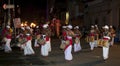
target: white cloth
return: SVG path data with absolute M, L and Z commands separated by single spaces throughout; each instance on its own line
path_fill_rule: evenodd
M 51 52 L 51 40 L 50 37 L 48 43 L 47 41 L 48 45 L 48 51 Z
M 11 49 L 10 45 L 11 39 L 6 39 L 6 43 L 4 49 L 5 52 L 9 52 L 13 50 Z
M 73 59 L 72 52 L 71 54 L 72 50 L 72 45 L 69 45 L 65 50 L 64 52 L 65 56 L 65 60 L 69 60 L 69 61 Z
M 37 42 L 37 39 L 35 39 L 34 47 L 38 47 L 39 46 Z
M 110 38 L 112 39 L 110 43 L 111 46 L 113 46 L 114 42 L 114 37 Z
M 81 50 L 82 49 L 80 43 L 80 41 L 78 44 L 74 43 L 74 52 L 77 52 Z
M 43 45 L 41 45 L 41 55 L 44 56 L 48 56 L 49 55 L 49 51 L 48 48 L 49 50 L 48 44 L 49 46 L 49 42 L 47 42 Z
M 25 46 L 24 49 L 24 55 L 30 55 L 35 53 L 33 49 L 32 50 L 31 40 L 27 41 Z
M 109 51 L 109 47 L 103 47 L 103 59 L 107 59 L 108 57 Z
M 98 47 L 98 43 L 97 42 L 98 40 L 93 41 L 95 42 L 94 45 L 94 47 Z
M 89 42 L 90 46 L 90 50 L 94 50 L 95 42 Z

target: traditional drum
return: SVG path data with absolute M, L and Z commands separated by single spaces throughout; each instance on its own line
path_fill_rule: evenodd
M 65 45 L 69 45 L 70 43 L 69 39 L 68 41 L 67 39 L 65 42 Z
M 6 42 L 7 40 L 7 38 L 5 36 L 2 41 L 2 42 Z
M 95 40 L 94 36 L 87 36 L 85 40 L 88 42 L 93 42 Z
M 80 39 L 79 38 L 75 38 L 75 42 L 77 45 L 80 41 Z
M 18 38 L 18 42 L 21 44 L 24 44 L 27 40 L 28 39 L 22 38 Z
M 36 36 L 36 39 L 40 39 L 40 34 Z
M 103 40 L 103 45 L 104 47 L 108 47 L 108 40 Z
M 39 40 L 38 38 L 38 42 L 40 45 L 44 45 L 46 41 L 45 40 L 40 38 Z
M 65 43 L 61 43 L 60 46 L 61 49 L 65 49 L 66 46 Z
M 90 42 L 93 42 L 95 40 L 94 36 L 90 36 L 89 39 Z
M 98 46 L 102 47 L 103 45 L 103 41 L 104 40 L 101 39 L 97 40 L 97 42 Z
M 98 46 L 103 47 L 108 47 L 108 40 L 107 40 L 100 39 L 98 40 L 97 41 Z

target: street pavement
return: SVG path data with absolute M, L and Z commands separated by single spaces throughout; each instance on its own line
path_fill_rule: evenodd
M 19 50 L 21 49 L 17 47 L 12 47 L 12 50 L 14 50 L 10 53 L 4 53 L 4 51 L 2 50 L 0 50 L 0 66 L 120 66 L 120 43 L 118 42 L 113 45 L 115 46 L 110 47 L 109 57 L 110 58 L 105 61 L 103 60 L 102 55 L 102 48 L 100 47 L 94 48 L 94 50 L 92 51 L 90 51 L 89 43 L 88 45 L 84 40 L 83 38 L 81 41 L 82 50 L 81 51 L 76 53 L 72 51 L 73 56 L 73 60 L 69 62 L 64 60 L 64 54 L 63 49 L 62 51 L 59 47 L 60 44 L 60 40 L 58 39 L 53 38 L 52 41 L 52 51 L 50 52 L 48 57 L 44 57 L 40 55 L 40 47 L 37 48 L 33 47 L 34 51 L 35 51 L 35 55 L 25 56 L 23 54 L 23 50 Z

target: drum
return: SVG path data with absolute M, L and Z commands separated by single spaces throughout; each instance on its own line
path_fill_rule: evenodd
M 43 39 L 38 39 L 38 41 L 37 41 L 40 45 L 44 45 L 46 41 Z
M 26 38 L 19 38 L 18 40 L 20 44 L 23 44 L 28 41 L 27 40 Z
M 18 38 L 18 42 L 21 42 L 22 40 L 22 38 Z
M 2 42 L 6 42 L 7 40 L 7 38 L 5 36 L 2 40 Z
M 36 39 L 40 39 L 40 34 L 36 36 Z
M 60 46 L 61 49 L 65 49 L 66 45 L 63 43 L 61 43 Z
M 70 43 L 69 39 L 68 41 L 67 39 L 65 42 L 65 45 L 69 45 Z
M 98 40 L 97 41 L 98 46 L 103 47 L 108 47 L 108 40 L 107 40 L 100 39 Z
M 94 42 L 95 38 L 94 36 L 90 36 L 89 38 L 89 42 Z
M 88 35 L 85 39 L 86 42 L 89 42 L 89 38 Z
M 75 42 L 77 45 L 80 41 L 80 39 L 79 38 L 75 38 Z
M 102 47 L 103 46 L 102 42 L 103 44 L 103 40 L 101 39 L 97 40 L 97 42 L 98 46 Z
M 103 45 L 104 47 L 108 47 L 108 40 L 103 40 Z

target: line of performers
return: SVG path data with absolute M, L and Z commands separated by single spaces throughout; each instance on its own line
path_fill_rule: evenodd
M 111 25 L 110 27 L 107 25 L 103 26 L 101 30 L 99 29 L 97 25 L 93 26 L 91 26 L 91 28 L 88 34 L 85 38 L 85 40 L 89 43 L 90 47 L 90 50 L 94 50 L 94 47 L 98 47 L 98 46 L 103 48 L 103 58 L 104 60 L 108 59 L 109 49 L 110 46 L 113 46 L 114 43 L 115 31 Z M 73 59 L 72 52 L 72 45 L 74 49 L 74 52 L 77 52 L 81 50 L 82 49 L 81 47 L 80 40 L 82 36 L 81 32 L 80 31 L 78 26 L 75 26 L 73 30 L 71 29 L 73 28 L 72 25 L 67 25 L 69 26 L 63 26 L 62 35 L 61 43 L 60 48 L 64 50 L 65 60 L 71 61 Z
M 104 60 L 108 59 L 109 51 L 109 47 L 112 46 L 113 46 L 114 42 L 114 38 L 116 34 L 115 35 L 115 31 L 112 26 L 110 26 L 106 25 L 101 28 L 103 29 L 99 29 L 97 25 L 93 26 L 91 26 L 91 28 L 87 37 L 86 38 L 87 43 L 88 42 L 90 46 L 90 50 L 94 50 L 94 47 L 98 47 L 98 46 L 103 48 L 103 58 Z
M 18 42 L 17 46 L 18 46 L 22 49 L 24 50 L 24 55 L 28 55 L 35 54 L 34 49 L 33 51 L 31 43 L 32 39 L 35 39 L 34 43 L 34 47 L 41 47 L 41 55 L 44 56 L 48 56 L 50 51 L 51 51 L 51 41 L 50 34 L 51 36 L 51 31 L 48 24 L 44 24 L 43 27 L 42 31 L 37 30 L 35 33 L 34 37 L 33 38 L 33 33 L 32 32 L 34 31 L 31 31 L 31 29 L 28 25 L 25 30 L 25 27 L 21 27 L 21 31 L 19 35 L 17 36 L 18 40 Z M 38 30 L 38 27 L 37 28 Z
M 103 47 L 103 58 L 104 60 L 108 59 L 109 50 L 109 46 L 113 46 L 114 43 L 115 31 L 111 25 L 110 27 L 106 25 L 103 28 L 102 26 L 102 30 L 99 30 L 99 29 L 96 24 L 95 26 L 91 26 L 91 28 L 89 32 L 89 33 L 85 39 L 89 44 L 90 46 L 90 50 L 94 50 L 94 47 L 101 46 L 99 47 Z M 70 61 L 73 59 L 72 52 L 72 45 L 74 49 L 74 52 L 78 52 L 78 51 L 82 50 L 82 48 L 80 42 L 82 35 L 79 29 L 79 26 L 75 26 L 74 28 L 74 30 L 72 25 L 68 25 L 66 26 L 62 26 L 62 30 L 61 41 L 60 48 L 63 49 L 64 53 L 65 60 Z M 35 38 L 34 38 L 35 40 L 34 47 L 38 47 L 41 46 L 41 55 L 44 56 L 48 56 L 51 51 L 51 37 L 50 39 L 51 33 L 51 29 L 49 28 L 49 24 L 44 24 L 43 27 L 42 31 L 37 31 L 35 34 Z M 27 27 L 21 27 L 20 32 L 20 34 L 15 38 L 19 39 L 16 41 L 18 42 L 17 46 L 18 46 L 22 49 L 24 50 L 24 55 L 30 55 L 35 54 L 35 53 L 32 47 L 33 31 L 29 26 L 25 26 Z M 6 28 L 4 31 L 3 29 L 4 37 L 3 41 L 5 41 L 5 44 L 4 51 L 7 53 L 11 52 L 12 50 L 10 46 L 10 43 L 12 38 L 12 34 L 13 30 L 9 27 L 11 26 L 6 26 Z

